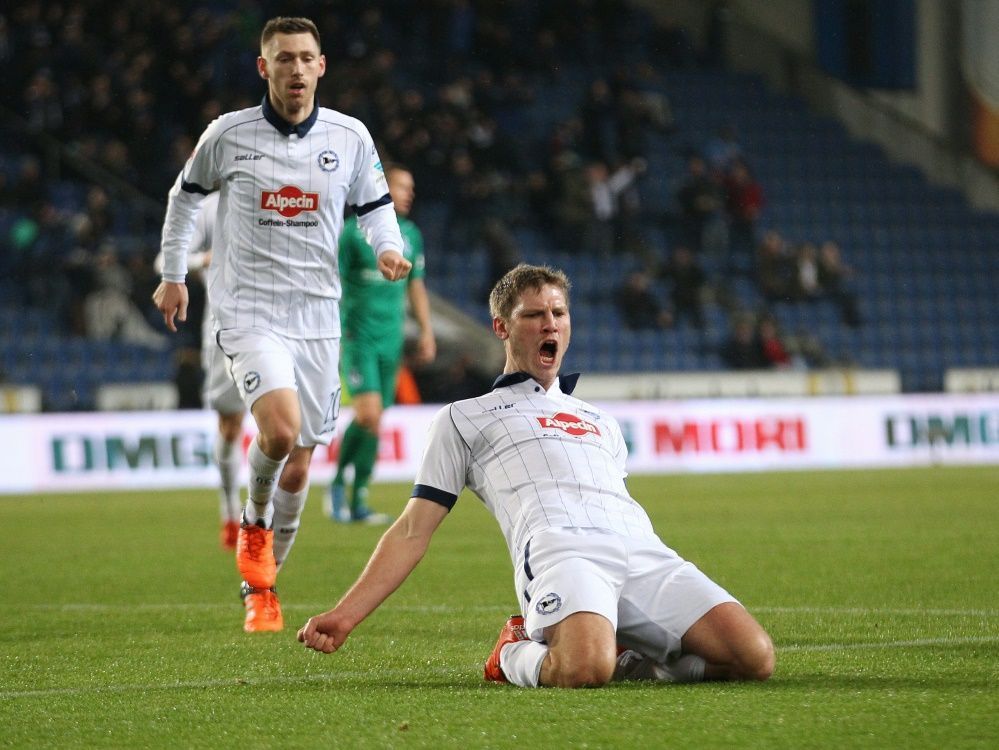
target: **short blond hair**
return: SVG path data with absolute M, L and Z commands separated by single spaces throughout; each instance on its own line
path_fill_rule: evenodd
M 546 265 L 540 266 L 520 263 L 509 271 L 497 281 L 489 295 L 489 308 L 492 317 L 508 321 L 513 310 L 522 294 L 529 289 L 537 291 L 546 285 L 551 285 L 560 289 L 568 306 L 571 283 L 563 271 Z

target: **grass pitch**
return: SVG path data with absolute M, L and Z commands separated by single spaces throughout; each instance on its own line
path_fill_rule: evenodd
M 0 610 L 0 745 L 18 747 L 389 748 L 623 748 L 818 747 L 993 748 L 999 741 L 999 467 L 890 471 L 634 477 L 628 482 L 665 540 L 740 598 L 772 634 L 778 650 L 778 670 L 768 684 L 620 685 L 585 691 L 526 690 L 483 683 L 480 669 L 506 616 L 516 609 L 509 560 L 496 523 L 470 494 L 462 497 L 412 578 L 331 657 L 304 651 L 294 640 L 295 629 L 310 615 L 327 608 L 356 577 L 382 530 L 334 525 L 321 516 L 319 492 L 314 489 L 298 541 L 279 581 L 287 628 L 279 634 L 244 635 L 234 561 L 217 547 L 217 500 L 211 491 L 1 497 L 3 600 Z M 379 485 L 371 493 L 374 507 L 398 514 L 408 494 L 407 485 Z

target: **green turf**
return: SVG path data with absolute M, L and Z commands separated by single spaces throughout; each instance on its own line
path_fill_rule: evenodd
M 999 747 L 999 467 L 984 468 L 632 478 L 629 483 L 666 541 L 742 599 L 771 633 L 778 648 L 778 671 L 766 684 L 620 685 L 585 691 L 526 690 L 483 683 L 480 670 L 504 618 L 516 608 L 507 553 L 493 520 L 470 494 L 461 499 L 412 578 L 331 657 L 307 652 L 294 642 L 294 631 L 310 615 L 327 607 L 356 576 L 381 530 L 332 524 L 321 517 L 318 492 L 314 491 L 297 545 L 278 582 L 288 626 L 282 634 L 244 635 L 234 564 L 217 546 L 216 496 L 210 491 L 116 493 L 0 498 L 3 586 L 0 613 L 0 745 L 21 747 L 460 748 Z M 398 513 L 408 486 L 382 485 L 372 490 L 373 506 Z

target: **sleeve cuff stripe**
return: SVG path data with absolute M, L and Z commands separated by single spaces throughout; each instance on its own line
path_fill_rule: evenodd
M 449 510 L 453 507 L 457 500 L 457 495 L 426 485 L 416 484 L 413 489 L 411 496 L 432 501 L 443 506 Z
M 190 183 L 182 180 L 181 189 L 189 193 L 199 193 L 203 195 L 207 195 L 211 193 L 212 189 L 205 188 L 195 183 Z
M 357 216 L 362 216 L 382 206 L 387 205 L 392 203 L 391 196 L 387 193 L 380 198 L 380 199 L 363 205 L 354 207 L 354 210 Z

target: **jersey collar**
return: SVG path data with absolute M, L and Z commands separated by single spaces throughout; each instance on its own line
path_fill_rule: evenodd
M 528 373 L 521 371 L 511 373 L 506 373 L 499 376 L 493 383 L 493 389 L 512 386 L 533 379 Z M 565 375 L 558 375 L 558 385 L 561 391 L 566 395 L 570 395 L 574 389 L 580 376 L 580 373 L 573 373 Z
M 293 125 L 289 123 L 278 114 L 269 101 L 269 96 L 265 94 L 262 101 L 262 108 L 265 119 L 277 130 L 285 136 L 289 136 L 294 133 L 300 138 L 304 138 L 317 120 L 319 111 L 319 104 L 314 100 L 313 110 L 307 119 L 297 125 Z

